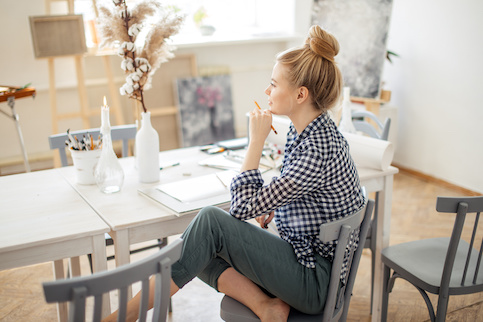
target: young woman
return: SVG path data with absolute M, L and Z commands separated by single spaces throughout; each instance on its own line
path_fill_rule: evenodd
M 306 313 L 317 314 L 323 311 L 326 299 L 333 253 L 333 244 L 321 244 L 317 238 L 319 225 L 352 214 L 363 206 L 364 201 L 356 168 L 350 156 L 348 144 L 326 112 L 339 101 L 342 85 L 342 76 L 334 61 L 339 49 L 338 40 L 318 26 L 312 26 L 304 46 L 285 51 L 277 56 L 270 83 L 266 90 L 270 110 L 260 111 L 256 109 L 250 112 L 249 133 L 250 140 L 246 156 L 240 172 L 231 182 L 232 201 L 229 213 L 215 207 L 207 207 L 200 212 L 182 235 L 184 241 L 181 259 L 172 266 L 171 294 L 175 293 L 193 278 L 198 277 L 218 291 L 229 295 L 247 306 L 263 321 L 286 321 L 291 307 Z M 284 158 L 280 176 L 265 184 L 258 169 L 265 140 L 271 130 L 272 114 L 288 116 L 292 122 L 288 135 Z M 274 218 L 280 237 L 243 221 L 254 217 L 263 229 Z M 137 316 L 138 294 L 129 304 L 128 311 Z

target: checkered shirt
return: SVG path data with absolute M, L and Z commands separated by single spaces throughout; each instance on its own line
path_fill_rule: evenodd
M 299 263 L 309 268 L 315 268 L 315 252 L 332 261 L 335 249 L 335 242 L 321 243 L 318 238 L 319 228 L 321 224 L 342 218 L 353 213 L 362 207 L 365 201 L 362 193 L 358 174 L 349 152 L 349 145 L 328 115 L 324 113 L 313 121 L 298 136 L 292 123 L 288 134 L 280 176 L 273 178 L 271 182 L 265 185 L 259 170 L 250 170 L 242 172 L 233 179 L 230 187 L 232 199 L 230 213 L 234 217 L 244 220 L 267 214 L 275 210 L 275 222 L 281 238 L 292 245 Z M 347 258 L 344 262 L 341 278 L 345 277 L 347 270 Z M 358 231 L 350 240 L 350 244 L 358 242 Z

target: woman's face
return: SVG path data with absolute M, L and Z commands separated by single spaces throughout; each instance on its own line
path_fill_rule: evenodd
M 272 74 L 270 85 L 266 88 L 265 92 L 268 96 L 268 102 L 270 109 L 273 114 L 290 116 L 294 112 L 293 108 L 294 108 L 297 96 L 296 91 L 292 84 L 289 83 L 286 76 L 287 74 L 287 68 L 284 64 L 276 63 L 273 69 Z

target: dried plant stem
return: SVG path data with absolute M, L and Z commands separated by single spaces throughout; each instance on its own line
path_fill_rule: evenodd
M 124 11 L 124 23 L 126 30 L 126 34 L 128 34 L 129 40 L 134 43 L 133 37 L 129 35 L 128 30 L 129 32 L 129 22 L 130 18 L 128 12 L 127 6 L 125 2 L 123 3 Z M 143 85 L 140 84 L 139 89 L 137 90 L 139 94 L 134 94 L 134 96 L 139 102 L 140 100 L 144 113 L 148 112 L 144 102 L 143 89 Z M 132 59 L 134 63 L 135 61 L 136 55 L 135 51 L 136 50 L 132 51 Z M 134 64 L 134 70 L 137 71 L 138 67 Z M 128 56 L 130 55 L 126 52 L 124 56 Z

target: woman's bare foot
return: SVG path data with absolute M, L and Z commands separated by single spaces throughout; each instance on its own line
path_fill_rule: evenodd
M 290 306 L 278 298 L 272 298 L 264 304 L 264 310 L 261 315 L 260 318 L 262 322 L 283 322 L 287 321 L 290 311 Z

